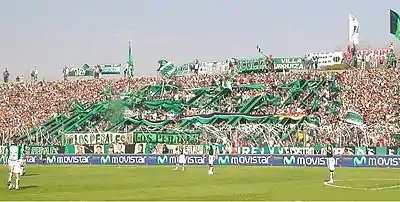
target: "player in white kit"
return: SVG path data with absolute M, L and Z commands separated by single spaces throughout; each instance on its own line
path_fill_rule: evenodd
M 15 189 L 19 189 L 19 187 L 21 175 L 23 171 L 21 167 L 22 161 L 22 147 L 13 143 L 8 146 L 7 147 L 5 153 L 5 162 L 8 162 L 9 172 L 8 184 L 7 184 L 9 189 L 12 189 L 14 186 L 11 181 L 12 181 L 12 177 L 14 173 L 16 179 L 15 188 Z
M 326 149 L 327 153 L 327 166 L 329 170 L 329 179 L 328 183 L 332 183 L 331 184 L 335 181 L 334 180 L 335 162 L 334 153 L 333 147 L 331 143 L 331 139 L 330 141 L 329 137 L 326 141 L 327 147 Z
M 208 150 L 208 160 L 209 168 L 208 173 L 209 175 L 213 175 L 214 173 L 214 169 L 213 165 L 216 158 L 216 152 L 213 146 L 213 145 L 210 144 Z
M 184 154 L 184 149 L 182 144 L 178 146 L 178 149 L 177 147 L 175 153 L 177 156 L 177 161 L 178 159 L 176 166 L 177 167 L 173 170 L 178 170 L 180 165 L 181 165 L 182 169 L 183 172 L 185 170 L 186 158 Z

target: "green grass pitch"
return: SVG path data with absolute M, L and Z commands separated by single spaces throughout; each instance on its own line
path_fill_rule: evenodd
M 294 167 L 215 167 L 215 175 L 211 176 L 207 174 L 207 167 L 188 166 L 185 171 L 173 171 L 173 167 L 154 166 L 150 167 L 135 166 L 45 166 L 27 165 L 27 175 L 22 178 L 20 190 L 8 190 L 6 186 L 7 178 L 7 166 L 0 166 L 0 182 L 4 183 L 0 191 L 0 200 L 108 200 L 232 200 L 295 200 L 299 201 L 320 200 L 328 200 L 332 201 L 341 200 L 399 200 L 400 194 L 400 180 L 391 180 L 400 178 L 400 169 L 346 168 L 336 168 L 336 179 L 340 180 L 335 185 L 357 188 L 361 189 L 356 189 L 329 187 L 323 184 L 328 176 L 328 168 Z M 380 188 L 380 190 L 370 190 Z

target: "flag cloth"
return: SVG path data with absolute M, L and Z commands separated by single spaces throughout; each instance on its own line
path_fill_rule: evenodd
M 356 46 L 359 42 L 359 23 L 356 17 L 353 15 L 349 13 L 349 42 L 352 44 L 356 44 Z
M 164 60 L 159 60 L 158 62 L 160 66 L 159 67 L 157 70 L 162 76 L 166 78 L 170 78 L 175 75 L 177 74 L 176 68 L 173 63 L 163 59 Z
M 391 10 L 390 11 L 390 33 L 394 35 L 396 35 L 394 36 L 400 40 L 400 19 L 399 15 L 395 12 Z
M 134 75 L 134 66 L 132 56 L 131 49 L 131 45 L 129 41 L 128 59 L 128 75 L 131 77 L 135 76 Z
M 257 46 L 256 49 L 257 47 L 257 52 L 262 53 L 262 50 L 260 46 L 258 44 Z
M 356 124 L 354 125 L 359 125 L 359 126 L 364 124 L 363 116 L 358 113 L 354 111 L 350 110 L 348 110 L 346 116 L 345 120 L 347 123 Z

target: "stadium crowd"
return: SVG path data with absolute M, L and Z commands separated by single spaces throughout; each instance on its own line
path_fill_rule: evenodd
M 236 75 L 232 77 L 225 75 L 205 75 L 179 76 L 165 82 L 179 85 L 185 90 L 176 92 L 176 94 L 167 93 L 157 97 L 158 100 L 175 99 L 189 100 L 193 96 L 188 89 L 210 86 L 222 86 L 228 80 L 234 84 L 260 84 L 268 87 L 260 90 L 244 90 L 240 88 L 231 88 L 231 93 L 221 101 L 219 105 L 200 108 L 191 108 L 183 112 L 185 116 L 204 114 L 210 114 L 216 112 L 228 113 L 235 112 L 251 97 L 259 95 L 267 95 L 278 96 L 284 99 L 288 97 L 290 93 L 284 88 L 277 88 L 277 86 L 295 81 L 299 79 L 312 80 L 319 80 L 323 78 L 335 82 L 341 92 L 329 92 L 330 83 L 326 83 L 319 92 L 319 109 L 310 111 L 311 106 L 301 107 L 300 102 L 291 103 L 277 107 L 273 105 L 267 105 L 263 108 L 250 112 L 255 115 L 309 113 L 321 117 L 322 129 L 317 136 L 321 138 L 326 135 L 339 134 L 350 134 L 346 141 L 350 143 L 354 142 L 367 145 L 393 145 L 395 141 L 391 134 L 397 132 L 399 118 L 398 113 L 400 109 L 399 102 L 400 85 L 398 81 L 400 76 L 400 70 L 396 68 L 361 68 L 346 71 L 318 71 L 295 73 L 290 72 L 284 73 L 255 73 Z M 69 103 L 74 100 L 84 103 L 95 103 L 104 99 L 106 89 L 112 87 L 113 94 L 117 95 L 122 91 L 129 87 L 131 91 L 136 91 L 146 86 L 163 83 L 159 77 L 139 77 L 133 78 L 51 81 L 17 82 L 3 83 L 0 87 L 3 95 L 0 99 L 0 132 L 3 136 L 18 135 L 27 132 L 35 126 L 44 122 L 61 112 L 68 113 Z M 357 136 L 354 128 L 342 127 L 345 114 L 349 110 L 353 110 L 363 115 L 365 124 L 370 132 L 367 139 L 364 134 Z M 139 119 L 145 119 L 153 121 L 160 121 L 166 119 L 175 119 L 176 115 L 170 114 L 164 110 L 141 110 L 132 114 Z M 332 113 L 327 107 L 334 101 L 342 103 L 338 108 L 339 113 Z M 292 139 L 297 139 L 299 143 L 305 142 L 303 138 L 299 138 L 299 134 L 292 134 Z M 306 89 L 298 96 L 306 98 L 311 89 Z M 197 104 L 204 105 L 208 100 L 202 100 Z M 307 144 L 314 144 L 312 138 Z

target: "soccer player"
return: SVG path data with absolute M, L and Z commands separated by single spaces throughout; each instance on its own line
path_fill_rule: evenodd
M 209 168 L 208 173 L 209 175 L 213 175 L 214 173 L 214 169 L 213 165 L 216 158 L 216 151 L 213 146 L 213 145 L 210 144 L 208 150 L 208 160 Z
M 20 145 L 21 149 L 21 156 L 22 156 L 21 160 L 21 164 L 22 174 L 20 175 L 24 176 L 26 173 L 26 169 L 25 169 L 27 161 L 27 160 L 29 157 L 26 151 L 27 148 L 25 144 L 21 143 Z
M 10 145 L 6 148 L 5 154 L 5 158 L 8 163 L 9 167 L 9 173 L 8 184 L 7 184 L 10 190 L 14 186 L 11 181 L 12 181 L 12 177 L 14 173 L 15 175 L 16 181 L 15 185 L 15 189 L 19 189 L 19 185 L 22 172 L 21 164 L 22 156 L 22 150 L 21 146 L 15 145 L 13 140 Z
M 334 181 L 335 162 L 334 156 L 333 152 L 334 154 L 332 143 L 330 139 L 331 138 L 327 138 L 326 140 L 327 148 L 326 146 L 327 156 L 327 166 L 330 172 L 329 175 L 329 179 L 328 183 L 331 183 L 331 185 Z
M 186 159 L 184 153 L 184 149 L 182 144 L 180 144 L 176 149 L 176 151 L 175 152 L 178 158 L 176 159 L 178 159 L 175 170 L 178 170 L 179 169 L 179 165 L 181 165 L 182 169 L 183 172 L 185 169 Z

